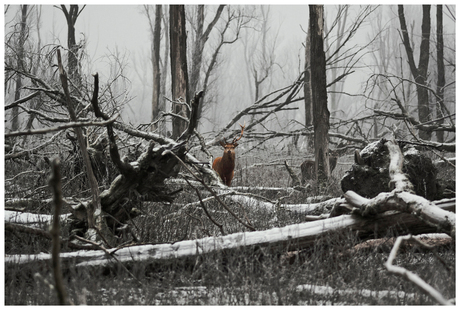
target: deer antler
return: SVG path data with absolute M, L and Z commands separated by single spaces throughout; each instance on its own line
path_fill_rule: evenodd
M 241 132 L 240 136 L 237 138 L 235 137 L 232 142 L 232 144 L 234 144 L 238 141 L 240 140 L 243 135 L 244 130 L 245 126 L 244 124 L 244 126 L 240 124 L 239 124 L 242 129 Z

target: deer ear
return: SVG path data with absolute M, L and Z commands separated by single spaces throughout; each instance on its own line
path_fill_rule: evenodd
M 235 142 L 234 144 L 233 142 L 233 146 L 236 148 L 238 145 L 239 144 Z

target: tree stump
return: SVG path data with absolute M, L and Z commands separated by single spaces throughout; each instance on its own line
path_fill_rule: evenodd
M 341 181 L 342 192 L 353 191 L 366 198 L 372 198 L 383 192 L 387 192 L 391 191 L 388 167 L 390 160 L 388 150 L 384 145 L 387 140 L 382 139 L 368 145 L 360 152 L 356 152 L 355 161 L 350 170 L 346 172 Z M 437 170 L 431 159 L 422 154 L 411 145 L 400 143 L 400 146 L 403 151 L 404 158 L 403 171 L 414 186 L 414 193 L 429 200 L 433 200 L 447 198 L 443 193 L 444 188 L 436 178 L 437 174 Z

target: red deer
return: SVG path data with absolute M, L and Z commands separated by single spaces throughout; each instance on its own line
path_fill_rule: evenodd
M 304 183 L 308 180 L 312 180 L 315 179 L 315 160 L 313 159 L 307 159 L 301 164 L 300 169 L 301 167 L 302 183 Z M 333 151 L 330 151 L 329 160 L 329 164 L 330 172 L 332 173 L 336 166 L 338 158 L 339 157 L 337 153 Z
M 230 186 L 232 180 L 234 175 L 235 159 L 235 149 L 238 145 L 236 142 L 241 139 L 244 131 L 245 126 L 240 125 L 242 129 L 241 130 L 241 135 L 237 138 L 235 137 L 231 143 L 227 143 L 225 140 L 219 142 L 224 148 L 224 153 L 222 157 L 217 157 L 214 161 L 212 167 L 219 175 L 225 185 Z

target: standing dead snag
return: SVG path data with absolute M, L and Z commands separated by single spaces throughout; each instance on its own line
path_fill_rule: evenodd
M 220 141 L 220 143 L 224 149 L 224 153 L 222 157 L 217 157 L 214 161 L 212 167 L 217 172 L 224 183 L 228 186 L 230 186 L 234 175 L 235 159 L 235 149 L 238 145 L 236 142 L 240 140 L 243 135 L 244 129 L 245 127 L 240 124 L 241 128 L 241 134 L 237 139 L 236 136 L 230 144 L 225 141 Z
M 60 166 L 59 159 L 54 159 L 52 162 L 52 174 L 51 178 L 49 182 L 54 194 L 54 210 L 53 223 L 51 231 L 52 239 L 52 258 L 53 274 L 55 282 L 55 287 L 58 298 L 60 304 L 63 305 L 69 304 L 67 293 L 64 287 L 60 262 L 60 256 L 59 256 L 61 244 L 60 243 L 60 215 L 62 207 L 62 196 L 61 181 Z

